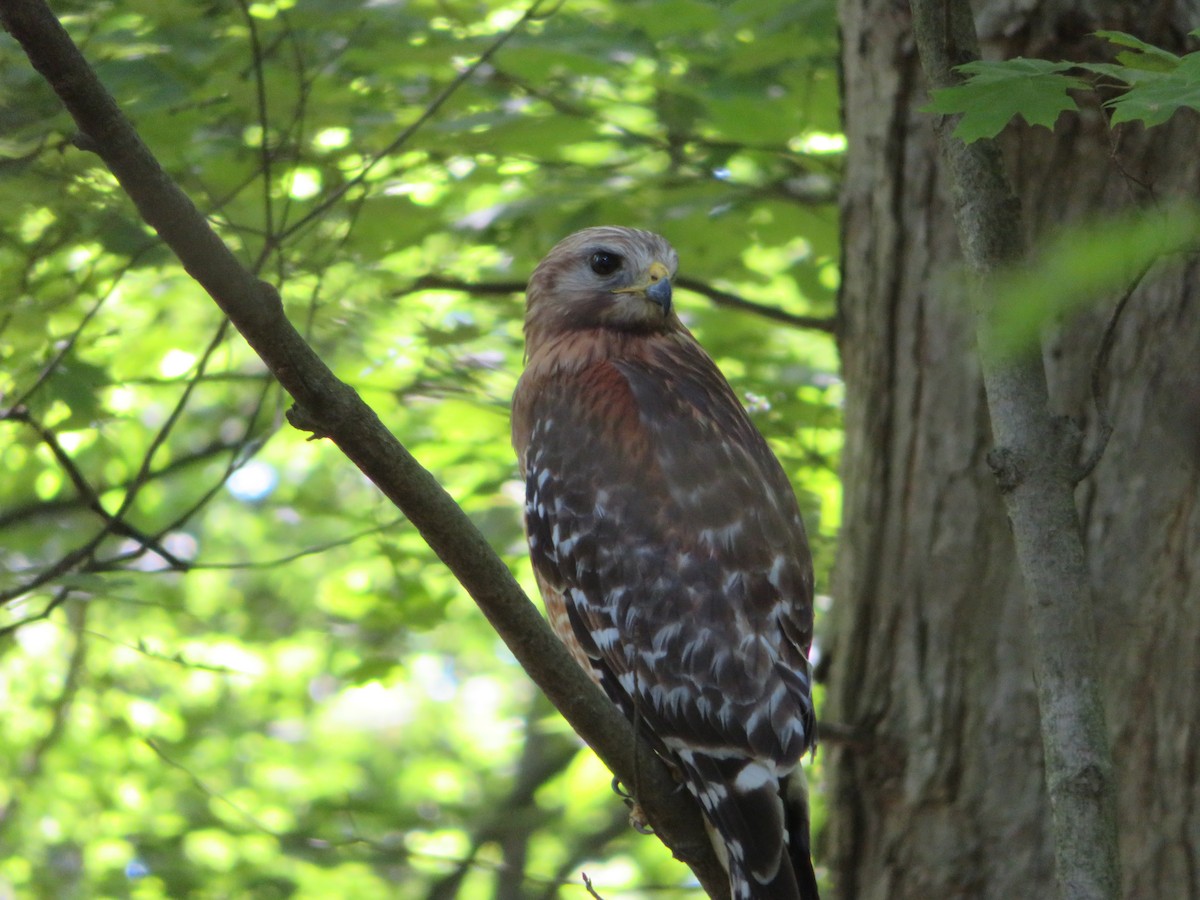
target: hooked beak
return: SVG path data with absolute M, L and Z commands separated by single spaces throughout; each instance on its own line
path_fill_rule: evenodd
M 641 293 L 660 307 L 665 315 L 671 312 L 672 288 L 669 276 L 669 270 L 662 262 L 654 261 L 647 271 L 648 278 L 645 282 L 630 287 L 613 290 L 613 293 Z

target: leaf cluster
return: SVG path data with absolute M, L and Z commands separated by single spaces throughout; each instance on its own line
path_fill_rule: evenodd
M 955 68 L 966 77 L 962 85 L 935 91 L 926 111 L 961 117 L 953 134 L 967 143 L 995 136 L 1016 116 L 1030 124 L 1052 128 L 1062 113 L 1080 109 L 1071 92 L 1100 93 L 1112 127 L 1139 120 L 1146 128 L 1164 124 L 1180 109 L 1200 110 L 1200 51 L 1179 56 L 1121 31 L 1100 31 L 1095 34 L 1119 49 L 1113 62 L 1076 62 L 1021 58 L 999 61 L 974 61 Z M 1200 37 L 1200 31 L 1192 31 L 1191 37 Z

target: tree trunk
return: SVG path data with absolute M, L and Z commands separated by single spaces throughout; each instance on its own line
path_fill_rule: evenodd
M 904 7 L 890 0 L 842 0 L 846 126 L 850 149 L 844 192 L 843 366 L 847 388 L 844 533 L 835 577 L 827 719 L 859 726 L 866 739 L 824 751 L 832 780 L 825 851 L 838 897 L 850 898 L 1051 897 L 1054 891 L 1053 853 L 1022 589 L 1001 500 L 985 457 L 992 443 L 974 343 L 974 324 L 959 277 L 957 239 L 930 116 L 918 111 L 927 98 Z M 1119 322 L 1101 393 L 1115 432 L 1098 469 L 1077 490 L 1092 578 L 1109 724 L 1118 768 L 1123 872 L 1128 897 L 1200 897 L 1200 380 L 1200 265 L 1190 258 L 1159 268 L 1138 287 Z M 1055 132 L 1012 126 L 1005 138 L 1010 173 L 1021 200 L 1032 247 L 1062 224 L 1080 224 L 1125 207 L 1193 195 L 1200 184 L 1200 117 L 1185 111 L 1159 129 L 1109 131 L 1098 108 L 1064 118 Z M 1158 4 L 1043 3 L 1035 9 L 992 0 L 975 6 L 985 56 L 1096 59 L 1099 45 L 1086 34 L 1101 28 L 1125 30 L 1176 51 L 1196 16 Z M 1091 369 L 1102 334 L 1124 285 L 1113 285 L 1112 294 L 1065 324 L 1046 349 L 1053 407 L 1085 423 L 1093 444 L 1099 429 L 1091 394 Z

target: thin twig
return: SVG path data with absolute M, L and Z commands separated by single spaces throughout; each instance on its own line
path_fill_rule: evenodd
M 223 318 L 210 342 L 195 366 L 195 374 L 185 387 L 172 410 L 152 440 L 143 457 L 142 462 L 122 500 L 114 517 L 120 519 L 130 509 L 149 476 L 154 458 L 180 419 L 193 393 L 200 383 L 209 362 L 226 337 L 230 323 L 227 318 Z
M 185 569 L 187 565 L 164 548 L 157 539 L 144 533 L 124 520 L 108 512 L 95 490 L 60 443 L 56 434 L 34 419 L 27 409 L 20 408 L 10 411 L 4 418 L 26 424 L 37 434 L 68 478 L 85 505 L 109 525 L 111 533 L 128 537 L 162 557 L 175 569 Z
M 231 570 L 264 569 L 279 567 L 309 556 L 318 555 L 340 547 L 347 546 L 364 538 L 391 531 L 405 522 L 404 517 L 400 517 L 372 528 L 356 532 L 341 538 L 305 548 L 290 554 L 269 560 L 254 560 L 242 563 L 224 562 L 192 562 L 189 567 L 199 570 Z
M 265 834 L 282 839 L 283 835 L 269 827 L 254 815 L 220 792 L 213 789 L 202 779 L 185 765 L 175 759 L 162 749 L 154 739 L 146 738 L 142 742 L 153 751 L 163 762 L 185 774 L 196 788 L 206 797 L 224 804 L 257 830 Z
M 203 671 L 228 676 L 253 677 L 252 673 L 239 670 L 224 666 L 196 662 L 185 658 L 181 652 L 170 654 L 159 652 L 151 649 L 141 640 L 134 644 L 119 640 L 101 632 L 88 629 L 86 633 L 110 644 L 134 651 L 150 659 L 175 665 L 190 670 Z
M 1114 430 L 1104 395 L 1104 377 L 1115 341 L 1118 325 L 1131 298 L 1153 264 L 1143 267 L 1134 277 L 1115 307 L 1106 326 L 1092 364 L 1090 380 L 1092 399 L 1096 410 L 1098 427 L 1097 445 L 1081 464 L 1075 476 L 1075 484 L 1079 483 L 1089 476 L 1101 460 Z
M 39 391 L 71 353 L 84 331 L 114 292 L 125 275 L 135 267 L 138 261 L 144 254 L 158 244 L 154 241 L 149 241 L 134 252 L 112 277 L 107 289 L 95 301 L 85 313 L 75 328 L 66 340 L 59 343 L 55 354 L 43 367 L 35 381 L 10 403 L 10 409 L 16 409 L 27 405 L 32 397 Z M 87 278 L 82 282 L 86 289 Z
M 586 872 L 581 872 L 581 877 L 588 895 L 598 900 L 604 900 L 604 898 L 596 891 L 590 878 Z
M 16 621 L 0 628 L 0 638 L 6 637 L 14 633 L 23 627 L 38 621 L 47 620 L 51 613 L 65 602 L 73 592 L 73 588 L 62 586 L 57 589 L 54 595 L 39 612 Z M 35 588 L 23 588 L 12 592 L 12 597 L 0 597 L 0 605 L 13 597 L 17 597 Z
M 821 317 L 793 314 L 779 308 L 751 301 L 730 292 L 688 277 L 677 278 L 675 282 L 679 287 L 705 296 L 716 305 L 740 310 L 794 327 L 832 334 L 836 332 L 837 320 L 833 317 Z
M 85 505 L 85 499 L 78 495 L 33 502 L 11 507 L 0 514 L 0 530 L 26 525 L 30 519 L 54 516 L 79 509 Z M 216 441 L 187 454 L 179 456 L 151 472 L 145 479 L 146 484 L 168 477 L 189 466 L 205 462 L 217 455 L 232 451 L 236 453 L 245 444 L 240 440 L 236 442 Z M 101 496 L 109 491 L 127 491 L 133 482 L 131 478 L 109 486 L 100 483 L 94 490 Z M 260 375 L 256 377 L 261 380 L 264 376 Z
M 734 309 L 794 327 L 832 334 L 836 332 L 837 320 L 833 317 L 808 316 L 791 313 L 777 307 L 752 301 L 726 290 L 718 288 L 700 280 L 684 276 L 676 278 L 674 283 L 680 288 L 703 296 L 717 306 Z M 526 286 L 524 282 L 512 280 L 480 281 L 474 282 L 433 274 L 428 274 L 420 277 L 397 295 L 426 290 L 443 290 L 468 293 L 481 296 L 504 296 L 523 293 Z
M 0 591 L 0 606 L 31 592 L 64 576 L 93 554 L 96 549 L 111 532 L 115 520 L 108 518 L 102 528 L 81 545 L 61 556 L 56 562 L 40 571 L 26 582 L 15 587 Z M 0 630 L 0 637 L 16 630 L 20 625 L 46 618 L 66 597 L 62 595 L 51 600 L 41 613 L 4 628 Z
M 272 138 L 263 61 L 263 49 L 259 38 L 257 19 L 251 14 L 246 0 L 236 0 L 247 30 L 250 44 L 260 136 L 259 152 L 262 181 L 262 206 L 265 225 L 264 229 L 268 239 L 264 244 L 259 259 L 254 267 L 257 271 L 273 248 L 271 237 L 275 234 L 274 219 L 272 164 L 273 160 Z

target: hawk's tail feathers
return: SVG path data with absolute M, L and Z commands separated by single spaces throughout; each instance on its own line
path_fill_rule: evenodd
M 689 788 L 702 806 L 716 851 L 729 872 L 732 900 L 819 900 L 811 862 L 808 856 L 807 811 L 801 816 L 792 816 L 785 808 L 779 779 L 772 765 L 764 761 L 718 757 L 691 751 L 680 751 L 679 755 Z M 790 841 L 788 827 L 804 825 L 803 837 L 796 835 Z
M 820 900 L 815 871 L 812 862 L 810 819 L 806 776 L 802 766 L 798 764 L 783 782 L 783 791 L 789 840 L 788 852 L 798 882 L 800 900 Z

